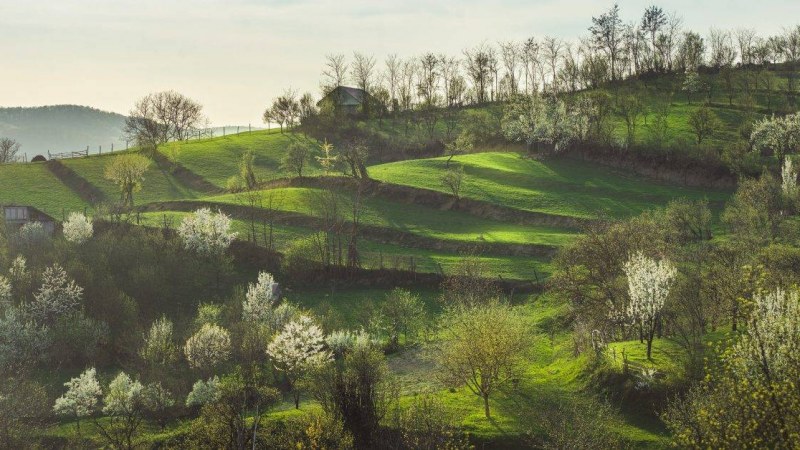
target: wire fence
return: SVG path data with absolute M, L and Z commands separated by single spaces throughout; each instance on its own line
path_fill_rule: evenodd
M 56 160 L 86 157 L 93 155 L 99 155 L 129 150 L 133 144 L 131 140 L 126 140 L 123 149 L 121 143 L 112 143 L 104 149 L 103 145 L 99 145 L 95 148 L 87 145 L 85 149 L 73 151 L 56 152 L 46 151 L 46 160 Z M 251 133 L 255 131 L 270 131 L 276 128 L 267 128 L 253 127 L 251 123 L 246 126 L 232 126 L 214 127 L 192 131 L 183 142 L 244 134 Z M 22 164 L 42 161 L 42 158 L 32 157 L 24 153 L 17 156 L 6 164 Z

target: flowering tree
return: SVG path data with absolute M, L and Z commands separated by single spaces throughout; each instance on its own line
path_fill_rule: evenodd
M 782 189 L 785 196 L 789 198 L 794 198 L 797 194 L 797 170 L 793 166 L 792 158 L 786 157 L 783 164 L 781 173 L 782 177 Z
M 11 302 L 12 296 L 12 289 L 11 284 L 7 278 L 0 274 L 0 304 L 7 303 Z
M 125 449 L 135 449 L 135 440 L 136 434 L 142 422 L 144 409 L 144 386 L 138 381 L 131 379 L 125 372 L 120 372 L 110 383 L 104 397 L 104 405 L 102 410 L 106 417 L 107 421 L 96 421 L 96 425 L 101 434 L 114 448 Z
M 133 206 L 134 202 L 133 193 L 141 189 L 144 176 L 150 165 L 151 161 L 147 158 L 138 154 L 127 154 L 114 157 L 105 167 L 104 174 L 106 178 L 119 186 L 121 195 L 120 199 L 122 206 Z
M 188 395 L 186 401 L 186 406 L 188 407 L 201 406 L 217 400 L 219 395 L 219 378 L 215 376 L 205 381 L 199 380 L 194 383 L 192 391 Z
M 271 317 L 273 309 L 278 299 L 278 283 L 276 283 L 272 275 L 266 272 L 259 272 L 257 283 L 250 283 L 243 304 L 243 318 L 245 321 L 260 322 L 267 322 Z
M 577 138 L 577 116 L 569 113 L 563 101 L 551 98 L 542 98 L 536 95 L 531 96 L 524 96 L 509 104 L 504 112 L 504 118 L 502 126 L 502 132 L 507 139 L 525 143 L 529 153 L 534 145 L 545 144 L 557 153 Z
M 80 440 L 80 422 L 82 418 L 90 416 L 95 412 L 98 405 L 99 397 L 103 394 L 100 385 L 96 378 L 96 370 L 93 368 L 89 368 L 82 373 L 79 377 L 73 378 L 68 382 L 64 384 L 68 389 L 66 393 L 57 399 L 54 405 L 54 412 L 59 415 L 75 417 L 76 421 L 77 432 Z
M 214 324 L 206 323 L 191 337 L 187 341 L 184 348 L 184 352 L 191 367 L 205 371 L 209 370 L 222 363 L 230 357 L 231 349 L 231 342 L 229 332 L 223 328 Z
M 222 255 L 228 248 L 237 234 L 230 231 L 231 221 L 229 217 L 221 212 L 215 213 L 206 208 L 202 208 L 184 219 L 178 229 L 178 233 L 184 243 L 186 249 L 197 252 L 202 255 L 214 257 Z
M 297 383 L 309 370 L 322 365 L 331 360 L 331 354 L 324 349 L 325 345 L 324 335 L 321 329 L 310 317 L 304 315 L 289 323 L 285 326 L 282 332 L 278 334 L 268 346 L 267 352 L 272 359 L 276 368 L 285 373 L 294 396 L 295 406 L 299 408 L 300 394 Z
M 651 350 L 657 322 L 664 305 L 677 272 L 674 266 L 667 260 L 656 261 L 640 252 L 630 257 L 623 266 L 628 282 L 630 300 L 626 309 L 626 316 L 638 325 L 647 341 L 647 358 L 651 359 Z
M 47 236 L 43 224 L 37 221 L 29 222 L 25 224 L 18 230 L 17 239 L 24 245 L 29 246 L 36 245 L 46 240 Z
M 687 399 L 674 405 L 665 415 L 665 420 L 672 430 L 679 447 L 687 448 L 795 448 L 800 436 L 800 392 L 797 388 L 797 381 L 800 376 L 800 347 L 796 346 L 800 338 L 800 294 L 796 291 L 780 290 L 758 293 L 751 300 L 743 302 L 744 309 L 749 311 L 747 325 L 737 340 L 720 354 L 719 366 L 709 372 L 707 378 L 688 394 Z
M 36 324 L 15 306 L 3 307 L 0 313 L 0 375 L 18 375 L 42 360 L 46 355 L 52 341 L 51 335 L 46 327 Z
M 64 269 L 57 264 L 46 268 L 42 276 L 42 284 L 39 290 L 34 296 L 34 301 L 28 305 L 28 312 L 37 323 L 44 324 L 50 324 L 63 315 L 78 309 L 83 295 L 83 289 L 70 279 Z
M 771 152 L 781 161 L 787 154 L 797 153 L 800 148 L 800 114 L 793 114 L 782 117 L 778 117 L 766 118 L 754 125 L 750 138 L 752 146 L 756 151 L 763 152 L 767 151 Z
M 145 338 L 145 342 L 140 352 L 141 357 L 145 360 L 153 364 L 164 366 L 168 365 L 176 361 L 178 356 L 178 351 L 174 340 L 173 323 L 164 316 L 154 322 Z
M 67 220 L 63 224 L 63 233 L 66 240 L 76 244 L 82 244 L 93 236 L 93 225 L 90 219 L 78 212 L 74 212 L 69 215 Z

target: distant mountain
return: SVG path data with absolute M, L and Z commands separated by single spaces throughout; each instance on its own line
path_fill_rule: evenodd
M 89 146 L 94 154 L 101 145 L 104 151 L 109 150 L 113 142 L 115 149 L 124 148 L 125 144 L 122 129 L 124 125 L 125 116 L 84 106 L 70 105 L 54 105 L 38 107 L 16 107 L 0 108 L 0 137 L 10 137 L 21 143 L 21 151 L 27 154 L 29 158 L 39 154 L 47 155 L 47 151 L 56 152 L 82 150 Z

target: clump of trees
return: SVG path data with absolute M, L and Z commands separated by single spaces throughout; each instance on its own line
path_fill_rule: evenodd
M 133 142 L 143 150 L 154 152 L 162 145 L 173 140 L 186 140 L 195 133 L 205 120 L 202 114 L 202 105 L 187 97 L 175 91 L 164 91 L 149 94 L 137 101 L 126 118 L 124 130 L 127 139 Z

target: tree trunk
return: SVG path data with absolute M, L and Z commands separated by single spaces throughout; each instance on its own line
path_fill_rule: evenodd
M 484 402 L 484 408 L 485 416 L 487 419 L 491 418 L 490 411 L 489 398 L 488 394 L 484 394 L 483 396 Z

